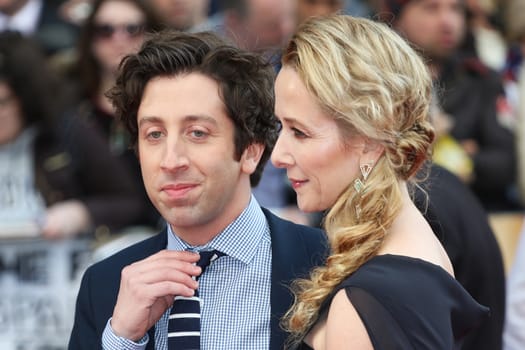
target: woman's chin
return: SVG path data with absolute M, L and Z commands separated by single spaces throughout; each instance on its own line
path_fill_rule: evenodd
M 321 212 L 327 209 L 327 207 L 326 206 L 322 206 L 317 203 L 318 204 L 308 203 L 301 203 L 299 200 L 298 204 L 298 208 L 303 212 L 306 213 L 310 213 Z

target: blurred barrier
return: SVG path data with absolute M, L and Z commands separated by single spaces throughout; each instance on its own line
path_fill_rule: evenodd
M 91 239 L 47 240 L 36 238 L 7 238 L 0 239 L 0 350 L 66 350 L 73 323 L 76 299 L 82 276 L 86 268 L 94 262 L 101 260 L 130 245 L 149 237 L 154 233 L 151 228 L 141 227 L 130 227 L 118 234 L 95 241 Z
M 523 213 L 493 213 L 489 215 L 489 222 L 494 232 L 502 253 L 505 270 L 507 274 L 512 266 L 514 259 L 518 242 L 524 221 L 525 217 Z
M 85 239 L 54 241 L 34 239 L 12 239 L 0 241 L 0 350 L 61 350 L 66 348 L 73 321 L 76 297 L 82 273 L 90 262 L 90 240 Z

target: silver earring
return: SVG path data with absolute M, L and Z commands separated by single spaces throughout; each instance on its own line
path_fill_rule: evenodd
M 372 171 L 374 162 L 373 161 L 369 161 L 371 162 L 360 165 L 360 168 L 364 181 L 366 181 L 371 171 Z
M 362 179 L 356 178 L 354 181 L 354 189 L 355 189 L 357 193 L 361 193 L 364 187 L 364 183 L 367 179 L 371 171 L 372 171 L 374 162 L 370 161 L 371 162 L 360 165 L 360 167 L 361 173 L 363 177 L 363 181 L 360 180 Z M 362 212 L 361 208 L 359 204 L 355 204 L 356 215 L 357 219 L 360 219 L 361 213 Z
M 354 188 L 358 194 L 359 193 L 362 191 L 362 190 L 364 186 L 364 183 L 358 178 L 357 177 L 354 181 Z

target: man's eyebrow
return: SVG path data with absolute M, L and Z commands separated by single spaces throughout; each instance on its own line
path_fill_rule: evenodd
M 147 117 L 142 117 L 140 118 L 138 123 L 138 127 L 140 127 L 144 124 L 149 123 L 161 123 L 163 122 L 161 118 L 152 116 L 145 116 Z
M 187 116 L 183 119 L 185 122 L 200 121 L 208 122 L 216 125 L 218 124 L 216 119 L 210 116 L 202 114 L 203 115 L 191 115 Z
M 216 119 L 210 116 L 202 114 L 203 115 L 189 115 L 184 117 L 182 121 L 185 122 L 189 122 L 202 121 L 210 123 L 215 125 L 219 125 Z M 154 116 L 144 116 L 146 117 L 141 117 L 138 122 L 138 126 L 139 128 L 144 124 L 148 123 L 157 124 L 163 123 L 165 122 L 162 118 Z

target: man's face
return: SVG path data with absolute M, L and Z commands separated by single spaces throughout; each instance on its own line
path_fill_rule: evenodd
M 167 25 L 179 30 L 186 30 L 206 19 L 209 6 L 209 0 L 150 0 L 151 3 L 160 17 L 164 20 Z
M 215 81 L 197 72 L 173 77 L 158 77 L 153 79 L 146 85 L 138 112 L 138 148 L 143 178 L 148 195 L 155 206 L 177 234 L 189 244 L 204 244 L 238 216 L 248 203 L 250 196 L 250 186 L 249 175 L 254 171 L 262 153 L 262 144 L 254 154 L 246 151 L 235 161 L 234 132 L 234 124 L 227 114 L 225 106 L 219 95 L 219 87 Z
M 461 0 L 410 0 L 403 8 L 395 24 L 396 30 L 403 35 L 418 48 L 421 49 L 424 55 L 430 58 L 439 60 L 449 57 L 458 47 L 463 39 L 465 28 L 465 24 L 464 9 Z
M 251 50 L 258 51 L 274 48 L 280 48 L 286 43 L 291 36 L 296 26 L 296 11 L 295 2 L 290 0 L 249 0 L 250 5 L 247 16 L 242 26 L 240 34 L 244 36 L 245 43 L 240 43 Z
M 343 8 L 343 0 L 298 0 L 297 5 L 298 6 L 297 11 L 299 24 L 305 20 L 310 17 L 315 16 L 322 16 L 330 14 L 340 10 Z

